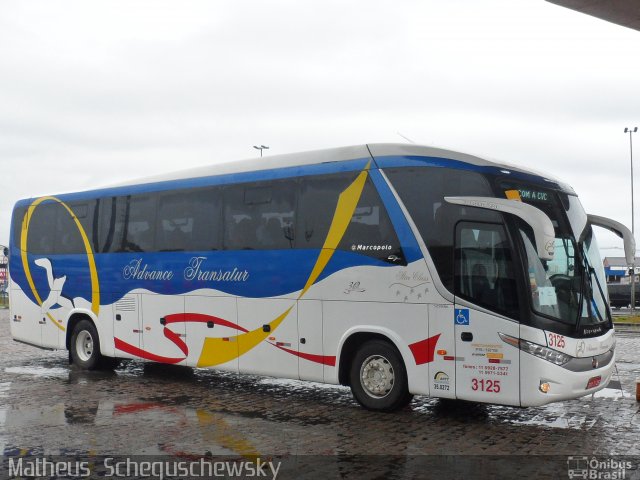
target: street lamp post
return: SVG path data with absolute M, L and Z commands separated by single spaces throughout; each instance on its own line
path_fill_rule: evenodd
M 634 205 L 634 189 L 633 166 L 633 153 L 632 134 L 638 132 L 638 127 L 632 128 L 625 128 L 624 131 L 625 133 L 629 133 L 630 151 L 631 175 L 631 209 L 632 219 L 631 223 L 633 235 L 635 239 L 635 231 L 634 224 L 635 226 Z M 631 277 L 631 311 L 633 315 L 635 308 L 635 251 L 634 253 L 634 259 L 632 263 L 631 270 L 632 270 Z
M 269 149 L 269 146 L 262 145 L 258 146 L 254 145 L 253 148 L 260 150 L 260 155 L 262 159 L 263 154 L 263 150 L 268 149 Z

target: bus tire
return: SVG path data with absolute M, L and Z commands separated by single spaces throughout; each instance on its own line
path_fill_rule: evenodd
M 85 319 L 78 322 L 73 331 L 70 344 L 70 352 L 73 364 L 85 370 L 95 370 L 101 368 L 103 364 L 103 358 L 100 351 L 99 337 L 95 325 L 90 321 Z
M 357 350 L 350 368 L 350 387 L 355 398 L 364 408 L 375 411 L 390 412 L 397 410 L 409 404 L 413 397 L 408 390 L 408 383 L 406 370 L 401 356 L 395 347 L 388 342 L 381 340 L 372 340 L 365 343 Z

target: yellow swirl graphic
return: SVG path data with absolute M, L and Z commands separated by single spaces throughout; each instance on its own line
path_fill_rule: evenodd
M 328 233 L 322 248 L 309 277 L 304 286 L 297 300 L 301 299 L 320 276 L 337 248 L 347 229 L 362 194 L 370 166 L 369 162 L 358 176 L 340 195 Z M 268 324 L 270 328 L 266 333 L 262 327 L 236 336 L 237 342 L 211 337 L 205 338 L 203 348 L 197 365 L 200 367 L 220 365 L 236 358 L 251 350 L 273 333 L 294 307 L 294 304 Z

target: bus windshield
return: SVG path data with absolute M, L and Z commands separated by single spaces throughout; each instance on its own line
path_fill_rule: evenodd
M 527 279 L 533 310 L 541 315 L 578 328 L 610 321 L 607 307 L 605 290 L 606 285 L 603 267 L 596 240 L 591 228 L 587 223 L 587 217 L 577 197 L 565 193 L 546 190 L 535 187 L 519 185 L 515 188 L 510 184 L 505 191 L 510 199 L 514 196 L 508 194 L 517 190 L 520 200 L 531 204 L 545 212 L 552 221 L 555 232 L 555 252 L 553 260 L 543 260 L 538 257 L 531 228 L 522 222 L 518 222 L 518 232 L 524 244 Z

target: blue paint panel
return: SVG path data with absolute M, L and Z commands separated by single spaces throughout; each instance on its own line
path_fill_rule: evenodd
M 133 289 L 147 289 L 154 293 L 170 295 L 186 293 L 205 288 L 215 289 L 231 295 L 255 298 L 279 296 L 299 291 L 303 288 L 319 255 L 320 250 L 289 250 L 267 251 L 244 250 L 240 251 L 221 251 L 192 253 L 168 252 L 141 254 L 96 254 L 95 259 L 99 280 L 102 305 L 114 303 Z M 53 255 L 48 257 L 52 262 L 54 278 L 67 277 L 62 290 L 62 295 L 70 299 L 78 297 L 91 301 L 89 264 L 86 255 Z M 345 251 L 336 251 L 320 277 L 319 281 L 338 271 L 355 266 L 377 266 L 386 268 L 394 265 L 367 256 Z M 44 256 L 28 255 L 29 265 L 36 289 L 43 300 L 49 295 L 49 287 L 44 269 L 35 265 L 34 261 Z M 36 303 L 26 279 L 19 254 L 14 254 L 11 260 L 16 267 L 11 269 L 11 279 Z M 155 279 L 156 272 L 171 272 L 171 279 Z M 198 265 L 193 264 L 193 258 L 204 257 Z

